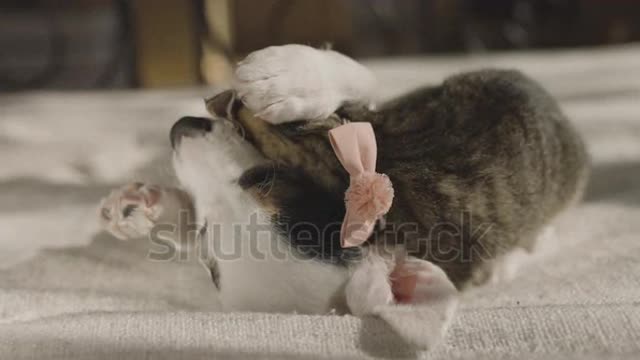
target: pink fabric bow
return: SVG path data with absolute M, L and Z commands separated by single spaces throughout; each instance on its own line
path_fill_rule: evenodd
M 338 159 L 350 176 L 350 185 L 345 194 L 346 213 L 341 230 L 341 241 L 342 247 L 352 247 L 360 245 L 369 238 L 378 219 L 389 211 L 393 200 L 394 192 L 391 182 L 386 175 L 375 172 L 377 148 L 374 132 L 370 123 L 358 122 L 340 126 L 329 131 L 330 142 Z

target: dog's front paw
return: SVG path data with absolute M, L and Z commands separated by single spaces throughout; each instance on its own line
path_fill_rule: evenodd
M 116 237 L 122 240 L 141 237 L 148 235 L 152 228 L 156 223 L 164 211 L 162 204 L 163 190 L 158 186 L 145 184 L 137 182 L 128 184 L 120 188 L 112 191 L 110 195 L 101 200 L 99 211 L 99 216 L 102 226 L 109 232 Z
M 277 124 L 291 121 L 321 119 L 328 117 L 344 102 L 370 102 L 375 81 L 372 75 L 366 68 L 345 56 L 335 52 L 315 49 L 311 47 L 299 45 L 286 45 L 269 47 L 252 53 L 239 63 L 236 70 L 234 87 L 243 103 L 259 117 L 271 123 Z

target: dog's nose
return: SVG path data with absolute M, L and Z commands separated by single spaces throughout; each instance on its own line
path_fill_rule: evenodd
M 213 126 L 213 122 L 207 118 L 197 117 L 189 117 L 187 116 L 180 119 L 173 125 L 170 131 L 170 138 L 171 144 L 174 149 L 179 146 L 180 142 L 183 137 L 193 137 L 202 136 L 212 130 Z

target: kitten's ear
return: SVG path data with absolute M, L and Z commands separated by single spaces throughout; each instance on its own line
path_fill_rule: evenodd
M 234 90 L 226 90 L 212 97 L 205 100 L 205 104 L 208 112 L 213 116 L 229 119 L 233 116 L 233 112 L 235 111 L 236 103 L 236 98 Z
M 385 320 L 404 340 L 420 349 L 429 349 L 434 347 L 447 331 L 458 303 L 458 292 L 446 275 L 438 266 L 420 259 L 409 257 L 391 266 L 381 258 L 369 255 L 355 270 L 345 289 L 348 306 L 354 315 L 375 315 Z

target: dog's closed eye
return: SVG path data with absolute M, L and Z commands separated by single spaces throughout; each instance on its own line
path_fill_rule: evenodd
M 122 209 L 122 214 L 124 218 L 129 217 L 137 207 L 137 205 L 131 204 L 126 206 L 125 206 L 123 210 Z

